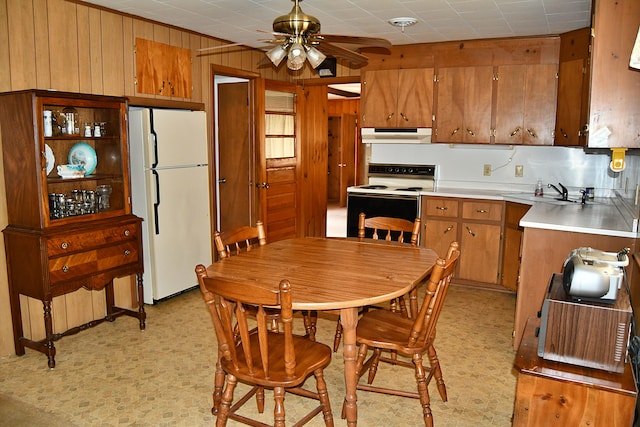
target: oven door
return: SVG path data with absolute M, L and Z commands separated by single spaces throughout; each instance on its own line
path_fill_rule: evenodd
M 353 193 L 348 193 L 347 204 L 347 237 L 358 237 L 358 222 L 360 213 L 364 212 L 367 217 L 381 216 L 405 219 L 413 222 L 420 214 L 420 195 L 412 196 L 385 194 Z M 411 236 L 410 233 L 405 233 L 404 242 L 410 241 Z M 371 238 L 373 233 L 370 229 L 365 235 L 365 238 Z

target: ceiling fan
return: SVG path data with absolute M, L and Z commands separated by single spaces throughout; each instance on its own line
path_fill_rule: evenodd
M 310 65 L 315 69 L 323 62 L 326 57 L 330 56 L 345 60 L 357 67 L 367 64 L 368 58 L 358 51 L 363 48 L 378 48 L 386 50 L 392 46 L 388 40 L 382 38 L 324 34 L 319 33 L 321 26 L 318 19 L 303 12 L 299 5 L 301 0 L 291 0 L 295 4 L 289 13 L 275 18 L 272 25 L 273 29 L 272 35 L 276 38 L 266 41 L 275 46 L 266 52 L 267 57 L 277 68 L 286 56 L 288 68 L 295 71 L 303 67 L 305 60 L 309 61 Z M 217 47 L 199 49 L 206 50 L 232 46 L 225 45 Z M 341 45 L 351 45 L 356 49 L 350 49 Z M 233 43 L 237 45 L 242 43 Z

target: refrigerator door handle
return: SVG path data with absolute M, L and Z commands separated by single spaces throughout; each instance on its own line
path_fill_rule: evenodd
M 156 170 L 151 170 L 155 178 L 155 184 L 156 195 L 155 199 L 153 203 L 154 213 L 154 218 L 155 234 L 158 235 L 160 234 L 159 225 L 159 214 L 158 214 L 160 202 L 160 188 L 159 175 Z

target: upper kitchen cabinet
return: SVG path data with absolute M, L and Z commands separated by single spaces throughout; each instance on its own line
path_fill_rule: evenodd
M 555 64 L 533 64 L 531 65 L 509 65 L 499 66 L 495 75 L 496 95 L 494 142 L 498 144 L 521 145 L 553 145 L 555 118 L 554 109 L 556 101 L 556 78 L 557 68 Z
M 190 50 L 144 39 L 136 38 L 136 73 L 137 93 L 165 96 L 177 98 L 192 98 L 192 67 Z
M 555 139 L 554 144 L 558 146 L 584 146 L 586 134 L 588 115 L 589 65 L 589 54 L 590 28 L 588 27 L 560 35 L 560 49 L 558 79 L 558 89 L 556 117 Z
M 640 71 L 629 67 L 630 56 L 640 24 L 640 0 L 596 0 L 594 6 L 592 44 L 591 77 L 588 140 L 588 146 L 593 148 L 610 147 L 640 148 Z
M 434 134 L 434 141 L 448 143 L 489 143 L 491 135 L 491 115 L 493 66 L 477 66 L 475 67 L 452 67 L 440 68 L 437 73 L 437 103 L 435 115 L 436 127 Z
M 432 128 L 433 80 L 433 68 L 415 69 L 370 70 L 364 73 L 362 81 L 362 127 L 391 128 Z

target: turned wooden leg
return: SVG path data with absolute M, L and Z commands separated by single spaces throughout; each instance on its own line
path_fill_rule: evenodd
M 53 341 L 53 331 L 51 311 L 51 300 L 43 300 L 43 312 L 45 329 L 46 339 L 45 349 L 45 353 L 48 357 L 48 365 L 51 370 L 55 367 L 55 358 L 56 350 Z
M 362 370 L 364 365 L 368 350 L 368 346 L 365 344 L 361 344 L 358 350 L 358 354 L 356 362 L 356 366 L 355 371 L 356 379 L 357 383 L 363 374 Z M 344 420 L 346 417 L 346 400 L 342 406 L 341 416 Z
M 258 387 L 256 391 L 256 401 L 258 413 L 263 413 L 264 411 L 265 397 L 264 388 L 262 387 Z
M 307 336 L 311 341 L 315 341 L 316 328 L 317 320 L 317 311 L 303 311 L 303 319 L 306 332 Z
M 140 330 L 144 330 L 146 326 L 146 313 L 144 309 L 144 299 L 143 278 L 143 274 L 136 274 L 137 282 L 137 288 L 138 310 L 139 326 Z
M 409 296 L 410 302 L 409 300 L 410 310 L 410 318 L 415 319 L 417 315 L 419 310 L 418 307 L 418 291 L 417 287 L 415 287 L 409 292 Z
M 221 367 L 220 359 L 222 357 L 219 353 L 218 358 L 216 364 L 216 368 L 214 380 L 213 402 L 212 413 L 217 414 L 219 410 L 221 401 L 224 384 L 226 374 Z
M 229 417 L 231 403 L 233 399 L 233 395 L 235 387 L 237 383 L 237 379 L 232 375 L 227 375 L 226 386 L 223 394 L 216 420 L 216 427 L 225 427 L 227 423 L 228 415 Z
M 322 410 L 325 424 L 328 427 L 334 427 L 333 418 L 329 397 L 328 395 L 326 383 L 323 376 L 323 369 L 319 369 L 313 372 L 316 379 L 318 395 L 320 403 L 324 406 Z
M 407 318 L 409 317 L 409 313 L 408 313 L 405 299 L 402 296 L 397 298 L 400 314 L 403 316 L 401 317 Z
M 418 393 L 420 397 L 420 401 L 423 411 L 423 418 L 426 427 L 433 427 L 433 419 L 430 407 L 430 401 L 425 374 L 424 366 L 422 364 L 422 355 L 417 353 L 413 355 L 413 362 L 415 366 L 415 376 L 417 384 Z
M 437 385 L 438 391 L 444 403 L 448 401 L 447 396 L 446 387 L 443 378 L 442 373 L 436 351 L 433 345 L 430 345 L 428 349 L 428 355 L 431 367 L 434 373 L 434 377 Z
M 357 425 L 357 396 L 356 391 L 357 387 L 356 364 L 357 355 L 356 342 L 356 330 L 358 319 L 358 308 L 346 308 L 341 310 L 340 318 L 343 328 L 343 347 L 345 370 L 345 384 L 346 388 L 345 403 L 345 413 L 348 427 L 354 427 Z
M 275 402 L 274 415 L 274 427 L 285 427 L 285 420 L 284 397 L 285 392 L 283 387 L 274 387 L 274 398 Z
M 381 355 L 381 350 L 377 348 L 374 351 L 372 361 L 369 368 L 369 372 L 367 382 L 368 384 L 372 384 L 375 378 Z M 361 344 L 361 348 L 363 347 Z
M 339 317 L 336 327 L 335 335 L 334 336 L 333 351 L 336 353 L 338 349 L 342 338 L 342 333 L 343 331 L 341 321 Z

